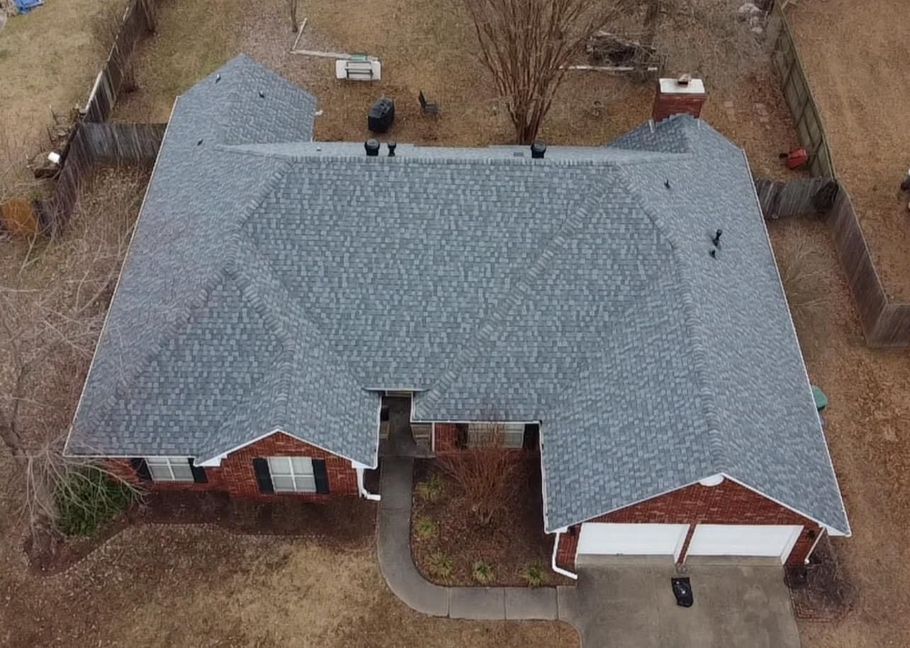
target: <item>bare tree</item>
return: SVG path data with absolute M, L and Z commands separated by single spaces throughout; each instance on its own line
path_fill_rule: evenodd
M 489 524 L 495 516 L 508 507 L 513 493 L 513 476 L 517 468 L 516 453 L 522 451 L 505 448 L 503 444 L 503 431 L 500 425 L 492 424 L 486 432 L 469 439 L 468 448 L 440 456 L 437 461 L 441 468 L 457 485 L 470 503 L 471 508 L 481 525 Z
M 634 4 L 634 0 L 465 0 L 479 43 L 481 60 L 491 73 L 499 92 L 504 99 L 519 143 L 530 143 L 536 138 L 565 74 L 570 59 L 579 52 L 588 38 L 606 25 L 628 5 Z
M 24 241 L 9 241 L 0 265 L 0 446 L 12 457 L 15 471 L 13 493 L 19 500 L 35 548 L 43 552 L 52 546 L 60 499 L 87 492 L 79 483 L 91 471 L 104 470 L 103 466 L 63 457 L 63 443 L 128 243 L 145 177 L 120 171 L 102 174 L 85 187 L 65 233 L 49 241 L 34 237 Z M 0 196 L 9 191 L 0 186 Z

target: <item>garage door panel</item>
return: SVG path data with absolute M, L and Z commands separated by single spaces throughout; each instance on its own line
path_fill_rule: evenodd
M 783 560 L 789 554 L 803 527 L 796 525 L 713 525 L 705 524 L 696 526 L 686 556 L 744 556 L 777 557 Z
M 688 530 L 688 524 L 624 524 L 602 523 L 586 523 L 582 525 L 577 553 L 587 555 L 663 555 L 676 557 L 681 549 Z

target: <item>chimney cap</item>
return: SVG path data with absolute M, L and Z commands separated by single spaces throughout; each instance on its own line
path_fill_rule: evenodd
M 704 83 L 702 79 L 694 78 L 689 77 L 687 81 L 683 83 L 682 79 L 689 75 L 684 75 L 678 78 L 663 78 L 659 79 L 659 93 L 666 95 L 706 95 Z

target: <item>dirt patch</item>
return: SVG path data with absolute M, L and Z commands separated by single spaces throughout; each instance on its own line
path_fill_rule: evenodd
M 853 608 L 846 616 L 834 622 L 799 621 L 802 644 L 807 648 L 866 648 L 904 645 L 910 634 L 910 593 L 905 585 L 910 581 L 910 552 L 902 536 L 910 525 L 910 510 L 905 506 L 910 497 L 910 435 L 905 422 L 910 419 L 910 352 L 870 350 L 865 344 L 855 309 L 833 246 L 830 229 L 824 222 L 809 220 L 784 220 L 768 223 L 776 255 L 783 257 L 795 248 L 787 244 L 789 238 L 802 237 L 805 245 L 813 245 L 824 261 L 817 266 L 824 276 L 823 316 L 827 321 L 823 340 L 806 350 L 810 380 L 821 387 L 831 400 L 824 414 L 825 431 L 854 534 L 852 538 L 830 540 L 836 556 L 857 594 Z
M 903 302 L 910 302 L 910 215 L 907 211 L 908 195 L 898 190 L 910 164 L 910 123 L 906 107 L 910 101 L 910 87 L 906 82 L 906 62 L 910 56 L 910 47 L 903 26 L 910 24 L 910 4 L 904 0 L 868 0 L 859 3 L 848 0 L 827 0 L 823 2 L 796 2 L 789 14 L 811 87 L 820 106 L 838 174 L 852 197 L 887 293 Z
M 569 580 L 553 574 L 549 568 L 553 537 L 543 532 L 543 521 L 539 456 L 531 454 L 519 460 L 514 477 L 514 489 L 506 509 L 485 526 L 480 525 L 468 499 L 460 492 L 458 486 L 432 461 L 417 462 L 415 469 L 415 485 L 437 478 L 442 485 L 438 500 L 430 501 L 421 496 L 419 486 L 415 488 L 412 511 L 411 540 L 413 557 L 418 568 L 427 580 L 446 585 L 479 585 L 472 577 L 473 565 L 480 560 L 493 568 L 494 579 L 487 585 L 506 586 L 528 586 L 524 573 L 534 564 L 543 571 L 547 585 L 571 584 Z M 451 561 L 451 575 L 442 578 L 434 565 L 443 557 Z
M 786 581 L 791 593 L 791 598 L 797 617 L 808 620 L 821 621 L 836 621 L 848 614 L 855 602 L 856 593 L 852 582 L 844 571 L 829 539 L 826 537 L 821 540 L 813 553 L 809 565 L 787 568 L 786 573 Z

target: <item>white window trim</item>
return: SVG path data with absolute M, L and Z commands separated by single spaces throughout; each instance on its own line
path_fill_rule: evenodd
M 189 461 L 190 457 L 166 456 L 157 456 L 153 457 L 145 457 L 144 459 L 149 470 L 149 474 L 153 482 L 158 483 L 191 483 L 195 481 Z M 189 477 L 180 477 L 178 478 L 174 470 L 174 466 L 185 467 L 189 472 Z M 164 477 L 156 476 L 152 467 L 160 469 L 163 468 L 167 470 L 169 477 Z
M 317 493 L 315 475 L 315 471 L 312 458 L 304 456 L 269 456 L 267 459 L 273 489 L 276 494 L 295 493 Z M 276 484 L 276 477 L 290 477 L 293 489 L 279 488 Z M 309 468 L 309 473 L 305 472 L 295 472 L 294 465 L 294 459 L 307 461 Z M 288 473 L 280 473 L 276 474 L 273 469 L 273 461 L 287 462 Z M 299 484 L 306 485 L 302 488 Z

